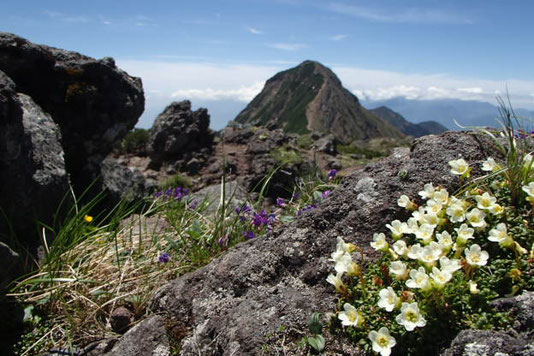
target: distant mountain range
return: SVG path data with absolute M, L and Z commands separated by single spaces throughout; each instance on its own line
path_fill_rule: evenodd
M 398 113 L 385 106 L 381 106 L 370 111 L 380 118 L 388 122 L 405 134 L 410 136 L 419 137 L 431 134 L 437 134 L 448 130 L 447 128 L 435 121 L 426 121 L 416 124 L 410 122 Z
M 365 140 L 380 137 L 402 138 L 406 135 L 385 120 L 380 118 L 360 105 L 358 98 L 343 87 L 336 75 L 328 68 L 317 62 L 311 61 L 305 61 L 298 66 L 282 72 L 278 73 L 267 81 L 263 89 L 236 118 L 235 122 L 283 128 L 287 132 L 303 134 L 315 131 L 331 133 L 341 142 L 348 143 L 354 140 Z
M 499 115 L 498 107 L 489 103 L 477 101 L 468 101 L 453 99 L 427 100 L 411 100 L 399 97 L 393 99 L 377 101 L 362 101 L 362 105 L 368 108 L 374 108 L 385 106 L 399 113 L 408 120 L 415 123 L 419 123 L 430 120 L 436 121 L 447 128 L 453 130 L 457 130 L 462 129 L 454 123 L 455 119 L 461 126 L 482 126 L 499 127 L 498 119 Z M 534 119 L 534 111 L 518 108 L 514 110 L 519 117 Z M 525 127 L 530 127 L 533 125 L 526 122 Z

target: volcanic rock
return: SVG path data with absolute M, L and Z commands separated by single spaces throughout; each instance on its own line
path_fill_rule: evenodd
M 151 130 L 151 134 L 148 148 L 149 154 L 151 160 L 150 165 L 152 169 L 159 169 L 164 162 L 176 163 L 176 161 L 181 161 L 184 169 L 198 170 L 198 164 L 188 166 L 186 165 L 193 157 L 206 159 L 205 154 L 209 154 L 212 149 L 214 134 L 209 128 L 210 117 L 206 109 L 199 109 L 194 112 L 191 109 L 191 101 L 183 101 L 181 102 L 173 102 L 157 117 Z
M 341 184 L 319 208 L 305 212 L 290 225 L 269 235 L 240 244 L 204 267 L 181 277 L 162 288 L 153 300 L 152 310 L 170 321 L 181 321 L 190 332 L 173 341 L 181 343 L 180 355 L 252 355 L 261 354 L 263 345 L 277 342 L 277 332 L 282 326 L 286 330 L 305 330 L 307 321 L 313 312 L 328 312 L 333 310 L 336 298 L 333 288 L 326 281 L 326 277 L 333 270 L 328 258 L 335 248 L 338 235 L 363 248 L 365 261 L 376 258 L 376 253 L 369 245 L 374 232 L 386 232 L 385 222 L 406 218 L 406 212 L 396 204 L 400 195 L 416 196 L 427 181 L 454 190 L 458 185 L 458 179 L 450 174 L 447 162 L 462 157 L 470 162 L 484 160 L 491 145 L 474 134 L 450 132 L 438 136 L 427 136 L 415 141 L 411 148 L 396 149 L 392 155 L 346 177 Z M 302 334 L 282 334 L 279 341 L 286 345 L 295 344 L 302 338 Z M 159 336 L 163 333 L 149 328 Z M 120 354 L 117 349 L 109 355 Z M 481 174 L 475 168 L 473 175 Z M 148 328 L 149 322 L 140 323 Z M 121 353 L 127 356 L 135 353 Z
M 0 205 L 6 218 L 0 218 L 0 239 L 6 242 L 10 231 L 16 235 L 20 243 L 34 253 L 38 243 L 33 222 L 38 221 L 51 226 L 55 214 L 61 201 L 68 191 L 68 179 L 65 167 L 63 150 L 60 143 L 61 139 L 60 129 L 46 112 L 27 95 L 18 92 L 18 88 L 9 77 L 0 70 Z
M 8 75 L 17 86 L 17 91 L 30 97 L 58 125 L 61 132 L 66 168 L 70 175 L 71 181 L 78 193 L 83 192 L 100 174 L 100 163 L 112 149 L 114 144 L 133 128 L 144 109 L 144 98 L 141 80 L 130 76 L 116 67 L 112 58 L 97 60 L 78 53 L 32 43 L 25 39 L 9 33 L 0 33 L 0 69 Z M 48 201 L 47 206 L 53 205 Z

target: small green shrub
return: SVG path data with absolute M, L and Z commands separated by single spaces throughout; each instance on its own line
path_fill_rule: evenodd
M 374 151 L 369 149 L 363 148 L 358 147 L 354 145 L 343 145 L 341 144 L 337 146 L 338 153 L 339 152 L 343 154 L 352 154 L 361 155 L 366 158 L 369 159 L 381 157 L 387 155 L 383 153 L 378 151 Z
M 302 163 L 303 161 L 300 151 L 297 149 L 287 145 L 282 146 L 276 149 L 271 153 L 272 157 L 276 160 L 278 165 L 282 166 L 287 165 L 297 165 Z
M 192 183 L 190 179 L 186 176 L 184 176 L 179 173 L 178 173 L 173 176 L 169 178 L 165 181 L 160 184 L 159 187 L 160 190 L 165 190 L 169 188 L 186 187 L 190 189 L 192 187 Z
M 150 137 L 150 130 L 139 128 L 134 128 L 132 131 L 128 132 L 126 136 L 119 142 L 116 148 L 121 154 L 128 153 L 142 153 L 147 151 L 149 141 Z

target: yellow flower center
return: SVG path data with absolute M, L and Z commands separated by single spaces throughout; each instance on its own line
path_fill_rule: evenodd
M 389 341 L 387 337 L 383 335 L 382 335 L 378 337 L 376 341 L 379 346 L 384 347 L 384 348 L 388 346 Z

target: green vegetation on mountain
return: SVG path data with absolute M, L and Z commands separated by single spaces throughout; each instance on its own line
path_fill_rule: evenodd
M 234 120 L 239 123 L 249 123 L 255 125 L 272 126 L 281 128 L 288 132 L 304 134 L 314 131 L 332 133 L 340 142 L 349 143 L 354 140 L 365 140 L 380 137 L 400 138 L 405 135 L 390 124 L 379 118 L 361 106 L 356 96 L 343 87 L 339 79 L 331 70 L 317 62 L 311 61 L 306 61 L 296 67 L 279 73 L 267 81 L 264 88 Z

